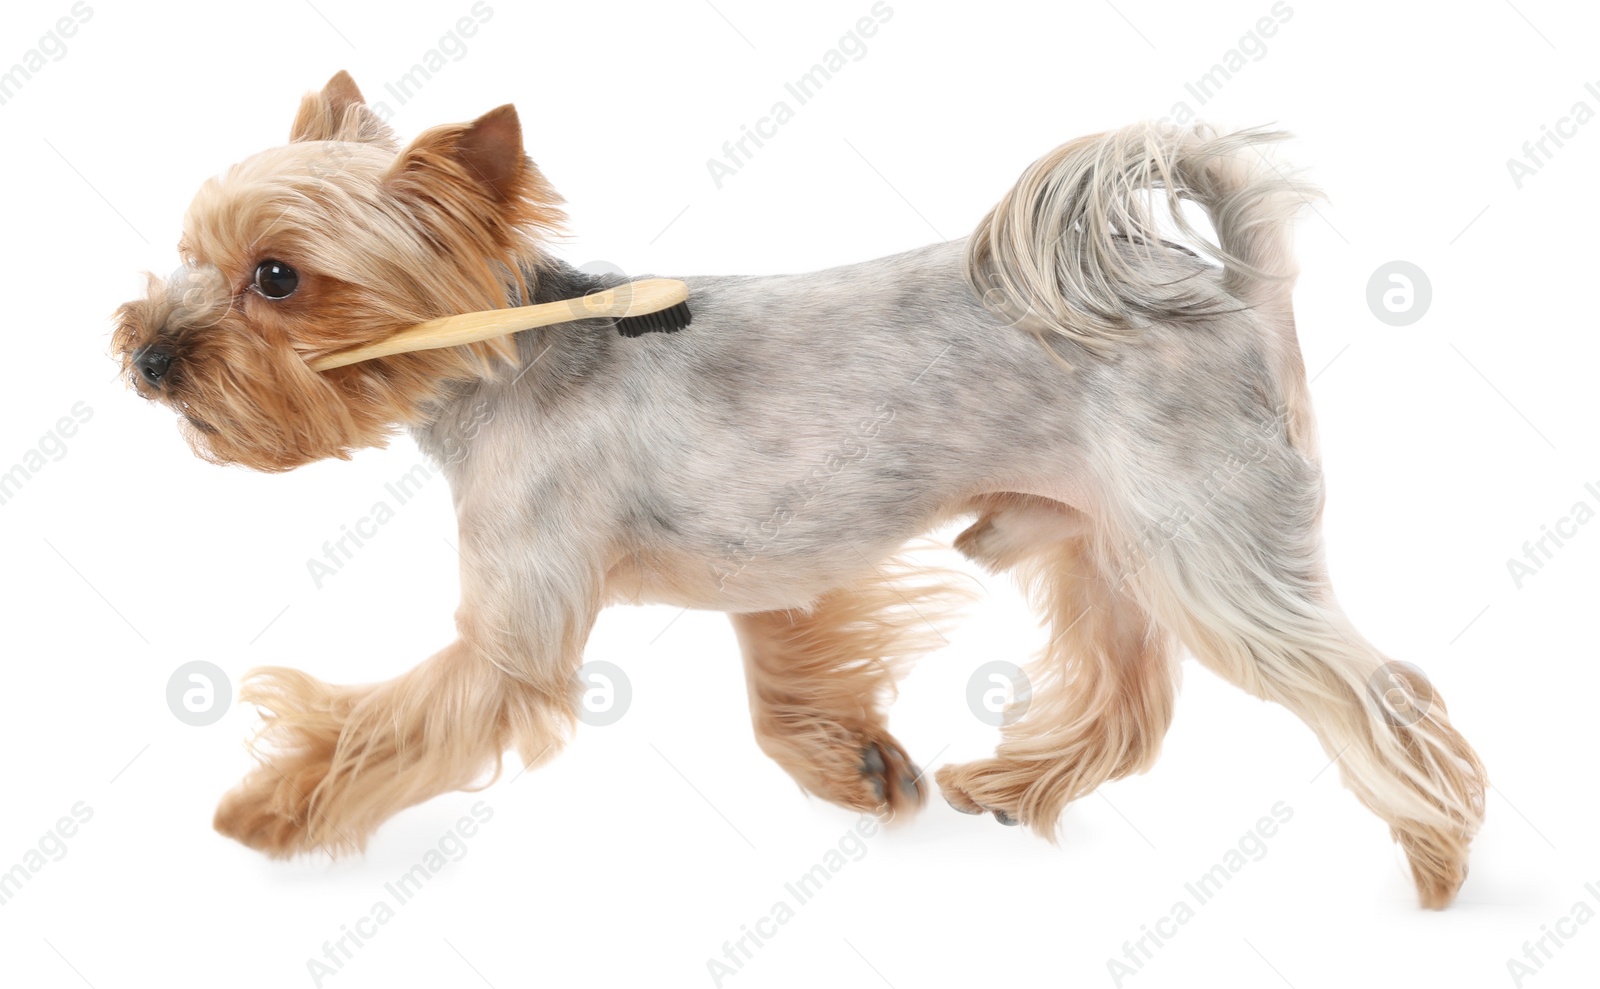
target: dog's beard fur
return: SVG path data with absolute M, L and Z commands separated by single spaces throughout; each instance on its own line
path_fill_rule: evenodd
M 511 108 L 425 133 L 402 152 L 343 73 L 303 102 L 290 145 L 258 155 L 202 189 L 184 225 L 185 271 L 121 309 L 115 343 L 134 388 L 177 409 L 199 455 L 275 471 L 378 444 L 402 424 L 446 467 L 460 512 L 463 596 L 457 641 L 402 677 L 366 687 L 334 687 L 292 670 L 258 670 L 241 695 L 266 709 L 257 770 L 218 807 L 217 828 L 273 855 L 358 849 L 387 816 L 441 792 L 476 785 L 510 747 L 530 766 L 557 750 L 575 718 L 583 644 L 599 608 L 622 599 L 667 601 L 735 613 L 760 745 L 809 790 L 847 807 L 884 813 L 916 809 L 927 785 L 888 730 L 883 705 L 897 669 L 956 592 L 943 575 L 887 564 L 904 542 L 953 517 L 978 516 L 955 547 L 982 565 L 1019 574 L 1052 624 L 1049 644 L 1031 670 L 1033 706 L 1007 726 L 994 758 L 939 769 L 938 784 L 951 805 L 1050 832 L 1067 803 L 1153 762 L 1174 709 L 1177 643 L 1241 689 L 1283 704 L 1310 725 L 1356 795 L 1384 819 L 1408 854 L 1423 903 L 1437 908 L 1455 896 L 1483 810 L 1484 770 L 1427 683 L 1388 664 L 1339 611 L 1326 577 L 1318 528 L 1323 494 L 1311 413 L 1288 294 L 1294 271 L 1286 222 L 1310 190 L 1261 161 L 1256 148 L 1273 134 L 1136 128 L 1071 142 L 1035 163 L 968 240 L 802 277 L 690 279 L 695 323 L 686 333 L 624 342 L 594 326 L 311 372 L 307 358 L 380 339 L 419 321 L 586 287 L 538 247 L 561 220 L 556 197 L 525 157 Z M 1143 192 L 1203 206 L 1216 232 L 1212 264 L 1164 243 Z M 247 289 L 256 264 L 267 257 L 293 264 L 303 280 L 294 295 L 273 302 Z M 1402 719 L 1372 701 L 1374 682 L 1433 701 Z M 172 352 L 171 369 L 154 389 L 141 380 L 135 354 L 154 343 Z
M 313 371 L 306 362 L 320 355 L 379 340 L 429 318 L 518 304 L 531 297 L 542 262 L 536 244 L 563 223 L 559 199 L 524 152 L 516 114 L 505 106 L 469 124 L 435 127 L 397 154 L 391 132 L 366 107 L 348 77 L 336 78 L 324 92 L 307 95 L 287 146 L 256 155 L 203 186 L 187 213 L 180 251 L 186 266 L 167 281 L 150 275 L 146 298 L 120 308 L 113 344 L 134 389 L 179 411 L 184 433 L 198 456 L 273 472 L 383 444 L 396 427 L 416 423 L 451 382 L 493 374 L 516 356 L 508 340 L 397 355 L 324 372 Z M 269 299 L 251 289 L 256 265 L 271 258 L 296 269 L 300 284 L 288 298 Z M 136 353 L 155 344 L 172 354 L 171 370 L 156 386 L 148 385 L 133 365 Z

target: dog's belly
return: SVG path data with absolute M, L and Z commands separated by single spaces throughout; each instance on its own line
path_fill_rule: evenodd
M 634 551 L 614 564 L 607 574 L 607 593 L 611 603 L 654 604 L 737 613 L 804 608 L 826 593 L 881 572 L 885 559 L 904 549 L 907 544 L 952 521 L 977 516 L 1012 519 L 1012 529 L 997 534 L 1012 539 L 1055 539 L 1074 534 L 1087 499 L 1087 488 L 1077 477 L 1065 476 L 1038 483 L 962 493 L 916 515 L 879 518 L 853 529 L 835 525 L 826 527 L 830 537 L 822 537 L 815 526 L 799 526 L 807 531 L 787 534 L 783 525 L 745 529 L 713 551 L 672 548 Z
M 781 575 L 771 565 L 758 561 L 717 561 L 691 557 L 641 555 L 627 558 L 613 567 L 606 578 L 609 603 L 664 604 L 678 607 L 741 613 L 803 608 L 829 589 L 850 579 L 835 568 L 817 560 L 811 567 L 796 568 L 787 560 Z
M 843 544 L 833 552 L 744 557 L 735 553 L 713 557 L 689 554 L 641 554 L 621 560 L 607 575 L 607 592 L 611 603 L 654 604 L 738 613 L 804 608 L 829 591 L 853 583 L 872 571 L 885 555 L 875 544 L 860 548 L 864 558 Z

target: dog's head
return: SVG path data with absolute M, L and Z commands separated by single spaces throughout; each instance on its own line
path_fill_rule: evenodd
M 287 145 L 257 154 L 203 184 L 185 216 L 179 250 L 184 265 L 168 280 L 149 275 L 146 297 L 120 307 L 112 346 L 133 389 L 178 411 L 185 435 L 199 457 L 273 472 L 383 444 L 395 426 L 418 421 L 447 382 L 484 374 L 511 353 L 508 341 L 402 354 L 318 373 L 306 363 L 318 356 L 383 339 L 424 320 L 528 300 L 540 237 L 562 224 L 558 198 L 523 151 L 519 120 L 509 104 L 468 123 L 432 128 L 400 151 L 392 131 L 364 101 L 351 78 L 341 71 L 319 92 L 304 97 Z

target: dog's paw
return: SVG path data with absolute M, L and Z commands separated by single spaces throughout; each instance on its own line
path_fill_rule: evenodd
M 880 742 L 870 742 L 862 749 L 861 774 L 871 789 L 875 802 L 873 809 L 895 812 L 904 809 L 914 810 L 921 807 L 927 796 L 922 772 L 897 743 L 891 738 Z
M 354 695 L 350 689 L 331 687 L 299 671 L 281 668 L 254 670 L 241 686 L 240 701 L 255 704 L 263 713 L 264 725 L 250 746 L 257 760 L 254 769 L 219 802 L 213 821 L 215 830 L 271 857 L 284 858 L 307 851 L 325 850 L 331 853 L 360 850 L 364 833 L 349 820 L 348 808 L 334 804 L 341 788 L 327 785 L 342 733 L 348 722 Z
M 1419 895 L 1420 904 L 1427 909 L 1440 910 L 1450 905 L 1467 878 L 1468 871 L 1467 852 L 1468 839 L 1457 832 L 1444 831 L 1413 825 L 1402 831 L 1391 827 L 1391 835 L 1398 841 L 1408 858 Z
M 316 758 L 280 756 L 276 759 L 264 760 L 236 787 L 221 798 L 212 822 L 215 830 L 273 858 L 286 858 L 305 852 L 324 851 L 332 855 L 361 849 L 362 836 L 353 832 L 350 824 L 339 825 L 316 798 L 327 771 L 326 761 Z
M 769 722 L 758 727 L 758 738 L 764 751 L 782 766 L 805 791 L 843 807 L 882 816 L 916 812 L 926 800 L 927 785 L 920 770 L 912 761 L 901 745 L 882 728 L 869 724 L 846 724 L 832 719 L 807 716 L 803 721 Z
M 289 791 L 287 786 L 274 786 L 258 771 L 224 796 L 215 811 L 213 825 L 216 831 L 275 858 L 288 857 L 308 849 L 310 803 Z
M 364 850 L 367 832 L 348 822 L 341 824 L 303 793 L 282 779 L 278 786 L 264 785 L 255 773 L 240 785 L 223 796 L 214 814 L 213 827 L 219 833 L 274 858 L 288 858 L 305 853 L 321 853 L 335 857 Z
M 975 815 L 990 813 L 1001 825 L 1014 826 L 1022 824 L 1015 776 L 1007 772 L 998 759 L 988 759 L 966 764 L 945 766 L 936 772 L 936 779 L 946 802 L 954 809 L 964 814 Z

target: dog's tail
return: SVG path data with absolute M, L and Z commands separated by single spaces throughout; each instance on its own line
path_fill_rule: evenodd
M 1318 192 L 1269 160 L 1261 148 L 1288 136 L 1258 128 L 1223 135 L 1202 124 L 1182 128 L 1144 124 L 1068 142 L 1033 164 L 968 239 L 966 258 L 967 279 L 986 304 L 1033 332 L 1056 331 L 1102 353 L 1150 323 L 1203 319 L 1286 295 L 1297 272 L 1290 245 L 1289 220 Z M 1194 201 L 1208 215 L 1215 241 L 1198 231 L 1181 209 L 1184 200 Z M 1177 253 L 1195 254 L 1222 266 L 1220 282 L 1191 259 L 1175 263 Z

